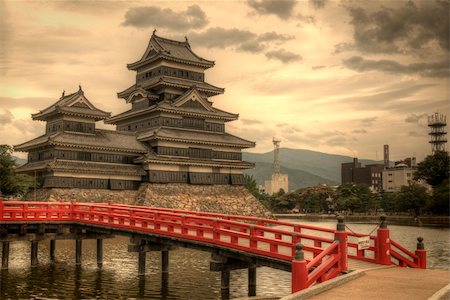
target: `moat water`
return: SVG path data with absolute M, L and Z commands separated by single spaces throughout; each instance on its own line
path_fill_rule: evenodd
M 83 261 L 81 267 L 75 267 L 75 241 L 56 241 L 56 263 L 49 262 L 49 241 L 39 243 L 39 266 L 30 268 L 30 242 L 14 242 L 10 244 L 10 255 L 9 270 L 2 270 L 0 276 L 0 299 L 220 299 L 220 273 L 209 271 L 210 253 L 180 248 L 170 252 L 169 276 L 162 276 L 160 269 L 160 253 L 147 253 L 147 272 L 145 277 L 137 277 L 137 253 L 127 253 L 128 238 L 119 237 L 104 241 L 104 263 L 102 268 L 98 269 L 96 263 L 96 241 L 83 241 Z M 418 235 L 424 237 L 425 248 L 428 252 L 428 268 L 450 269 L 450 229 L 398 226 L 389 226 L 391 230 L 391 238 L 411 250 L 415 249 Z M 257 295 L 282 296 L 290 293 L 291 273 L 263 267 L 257 269 Z M 247 270 L 242 270 L 231 271 L 230 290 L 230 298 L 247 296 Z M 356 232 L 369 233 L 375 225 L 357 224 L 348 224 L 349 228 Z M 302 223 L 331 228 L 335 227 L 334 222 L 302 222 Z

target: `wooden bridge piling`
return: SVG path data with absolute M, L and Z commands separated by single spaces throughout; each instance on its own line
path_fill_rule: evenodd
M 169 271 L 169 250 L 162 250 L 161 253 L 161 270 L 163 274 L 166 273 L 166 275 Z
M 75 251 L 76 265 L 81 265 L 82 257 L 82 240 L 80 239 L 76 239 L 75 242 Z
M 38 265 L 38 242 L 37 240 L 33 240 L 32 242 L 31 240 L 31 266 L 34 267 Z
M 250 266 L 248 269 L 248 295 L 249 297 L 254 296 L 256 296 L 256 266 Z
M 141 276 L 145 275 L 146 263 L 146 251 L 139 251 L 138 254 L 138 275 Z
M 8 269 L 9 260 L 10 242 L 8 241 L 3 241 L 2 244 L 2 269 Z
M 103 239 L 98 239 L 96 240 L 97 248 L 97 265 L 100 269 L 102 267 L 103 263 Z
M 50 255 L 50 261 L 53 262 L 55 261 L 55 256 L 56 244 L 56 240 L 52 239 L 51 241 L 50 239 L 50 251 L 49 249 Z

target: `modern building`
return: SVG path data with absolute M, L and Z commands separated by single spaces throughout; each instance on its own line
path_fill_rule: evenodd
M 255 143 L 227 133 L 225 129 L 226 123 L 238 119 L 238 115 L 215 108 L 209 98 L 223 93 L 224 89 L 205 82 L 205 70 L 214 66 L 214 62 L 203 58 L 194 53 L 188 41 L 176 41 L 157 36 L 154 31 L 142 58 L 135 62 L 127 65 L 128 69 L 136 72 L 136 81 L 128 88 L 117 95 L 131 105 L 129 110 L 111 117 L 110 113 L 97 109 L 86 97 L 82 88 L 70 95 L 63 95 L 51 106 L 33 115 L 32 119 L 46 122 L 46 132 L 41 136 L 14 147 L 16 151 L 28 152 L 28 162 L 15 171 L 22 173 L 27 173 L 36 177 L 43 187 L 65 187 L 111 189 L 137 189 L 141 183 L 178 183 L 211 185 L 216 184 L 242 185 L 244 181 L 243 170 L 254 167 L 252 163 L 242 161 L 241 149 L 254 147 Z M 116 125 L 116 130 L 102 130 L 95 127 L 98 121 Z
M 382 173 L 383 190 L 387 192 L 396 192 L 400 191 L 402 186 L 408 185 L 413 179 L 415 168 L 408 167 L 407 165 L 402 163 L 397 165 L 393 168 L 386 169 Z
M 265 192 L 270 195 L 277 193 L 281 190 L 288 193 L 289 182 L 287 174 L 281 174 L 281 169 L 279 155 L 280 157 L 280 145 L 281 141 L 273 137 L 274 151 L 274 171 L 270 180 L 265 181 Z
M 354 158 L 352 163 L 341 163 L 341 183 L 344 184 L 350 183 L 361 184 L 365 184 L 369 186 L 374 191 L 381 191 L 382 187 L 382 172 L 385 168 L 384 164 L 372 164 L 364 166 L 363 167 L 356 157 Z

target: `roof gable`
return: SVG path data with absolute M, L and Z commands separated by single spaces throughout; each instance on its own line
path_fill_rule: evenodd
M 128 65 L 128 69 L 135 70 L 141 66 L 158 58 L 162 58 L 178 62 L 200 66 L 204 68 L 209 68 L 213 66 L 215 62 L 204 59 L 193 52 L 187 39 L 184 41 L 178 41 L 160 37 L 155 34 L 156 30 L 155 30 L 152 35 L 143 56 L 137 61 Z
M 172 105 L 172 106 L 177 107 L 188 107 L 201 108 L 208 111 L 212 111 L 214 110 L 208 100 L 202 95 L 201 95 L 195 87 L 193 87 L 184 94 L 179 97 Z
M 110 113 L 101 110 L 95 107 L 85 96 L 83 91 L 80 86 L 78 91 L 66 96 L 63 91 L 61 98 L 57 102 L 35 114 L 32 114 L 32 118 L 35 120 L 45 120 L 51 115 L 59 114 L 64 113 L 70 113 L 82 116 L 92 117 L 98 120 L 104 119 L 110 115 Z

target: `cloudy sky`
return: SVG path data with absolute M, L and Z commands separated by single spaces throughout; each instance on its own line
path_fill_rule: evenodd
M 307 149 L 372 159 L 382 159 L 383 144 L 390 144 L 391 160 L 415 155 L 420 160 L 431 151 L 428 141 L 427 116 L 436 112 L 449 114 L 449 0 L 383 1 L 316 0 L 304 1 L 286 0 L 208 1 L 0 1 L 0 129 L 1 143 L 18 144 L 42 134 L 45 123 L 31 120 L 30 115 L 56 101 L 64 90 L 68 93 L 76 91 L 81 83 L 86 96 L 99 108 L 116 114 L 129 108 L 116 94 L 133 84 L 135 73 L 127 70 L 126 65 L 141 58 L 154 28 L 160 36 L 181 40 L 186 36 L 195 52 L 205 58 L 216 62 L 215 67 L 206 71 L 206 80 L 214 85 L 225 88 L 225 94 L 211 98 L 215 106 L 240 115 L 240 119 L 227 124 L 229 132 L 256 142 L 255 153 L 272 150 L 272 136 L 280 137 L 283 147 Z

